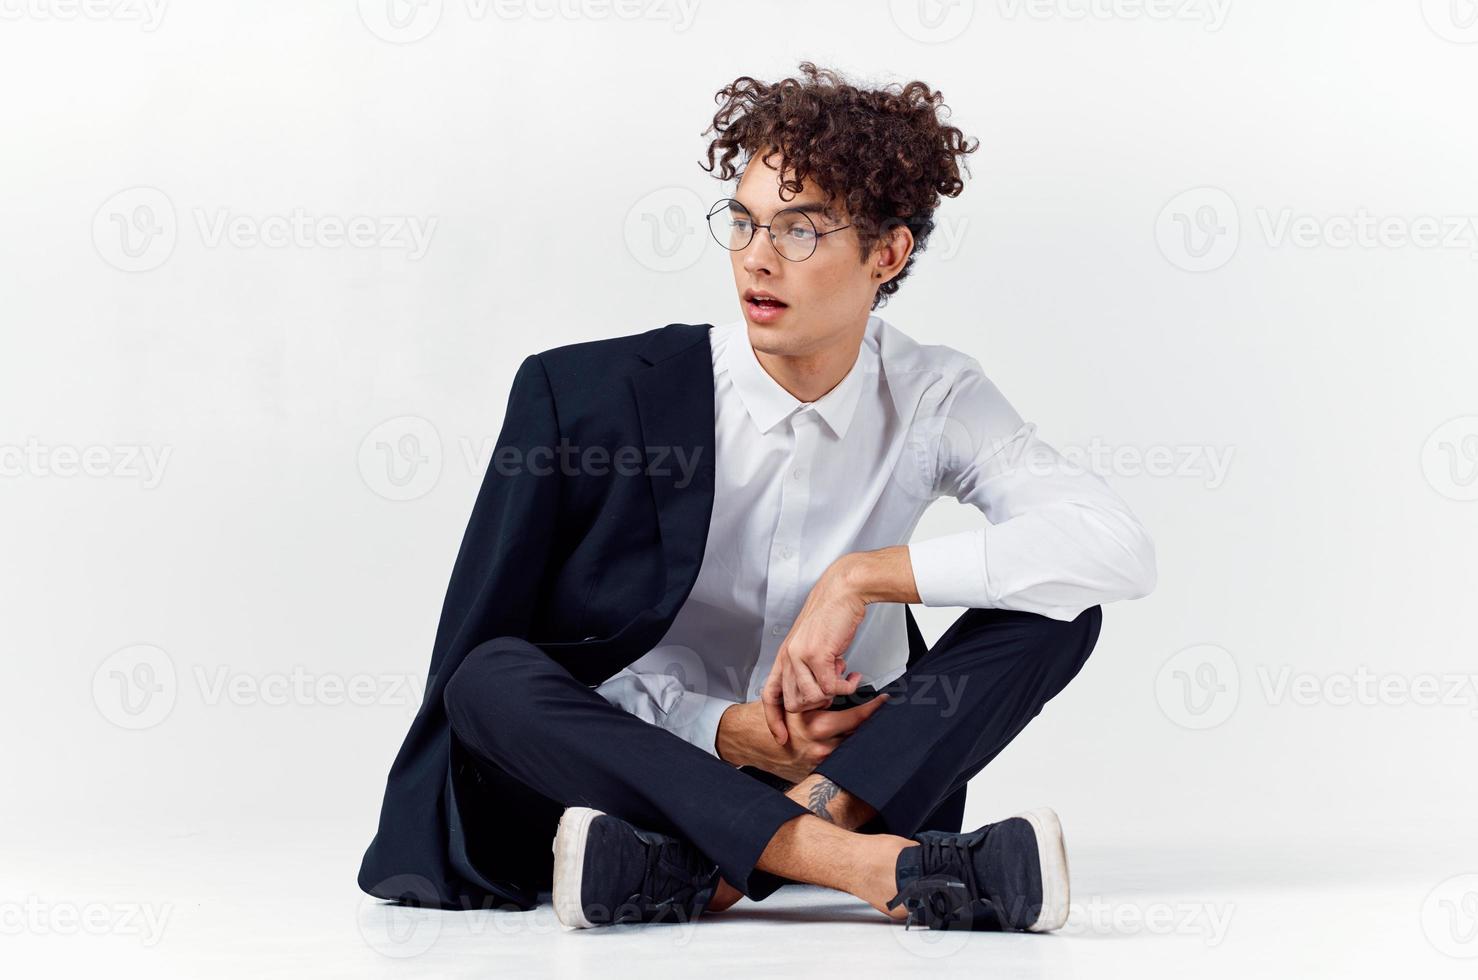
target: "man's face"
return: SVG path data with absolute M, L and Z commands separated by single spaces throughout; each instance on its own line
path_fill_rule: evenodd
M 751 224 L 769 225 L 779 210 L 802 207 L 821 236 L 815 240 L 815 251 L 801 262 L 781 257 L 766 230 L 756 227 L 747 248 L 729 252 L 741 307 L 746 319 L 750 341 L 755 349 L 778 355 L 803 356 L 817 353 L 844 340 L 855 340 L 867 318 L 878 286 L 885 280 L 873 276 L 884 268 L 876 262 L 876 251 L 865 261 L 859 257 L 857 231 L 850 219 L 835 197 L 829 198 L 807 180 L 798 195 L 780 198 L 780 172 L 765 164 L 760 153 L 755 155 L 744 171 L 733 197 L 748 209 Z M 746 299 L 750 291 L 762 291 L 779 299 L 784 306 L 765 306 Z

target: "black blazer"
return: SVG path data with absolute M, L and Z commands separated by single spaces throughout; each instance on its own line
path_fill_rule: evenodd
M 442 698 L 447 682 L 469 651 L 498 637 L 519 636 L 537 645 L 584 683 L 595 687 L 660 643 L 696 580 L 706 543 L 714 492 L 714 386 L 708 324 L 671 324 L 642 333 L 557 347 L 525 358 L 513 379 L 503 424 L 453 567 L 435 638 L 423 702 L 390 770 L 377 833 L 363 859 L 357 882 L 370 895 L 414 904 L 456 908 L 494 907 L 507 903 L 532 908 L 535 898 L 522 883 L 488 878 L 468 857 L 463 827 L 466 805 L 465 758 L 450 732 Z M 925 649 L 911 612 L 906 615 L 912 663 Z

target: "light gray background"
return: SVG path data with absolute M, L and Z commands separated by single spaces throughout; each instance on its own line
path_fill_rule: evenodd
M 1087 454 L 1153 532 L 1160 582 L 1150 598 L 1108 606 L 1099 648 L 1076 682 L 972 785 L 968 825 L 1050 802 L 1094 888 L 1134 911 L 1174 901 L 1235 913 L 1224 942 L 1118 926 L 1077 936 L 1134 934 L 1140 945 L 999 944 L 979 964 L 1090 975 L 1106 955 L 1128 968 L 1238 975 L 1278 960 L 1290 970 L 1463 972 L 1478 953 L 1473 604 L 1478 553 L 1478 193 L 1472 97 L 1478 77 L 1478 10 L 1469 2 L 1210 0 L 934 3 L 442 3 L 66 4 L 18 0 L 0 7 L 0 465 L 0 600 L 3 604 L 4 944 L 37 966 L 188 972 L 307 967 L 329 972 L 494 968 L 491 931 L 409 957 L 380 954 L 352 878 L 373 830 L 386 772 L 416 703 L 448 574 L 520 359 L 553 345 L 740 315 L 728 263 L 696 220 L 726 188 L 698 167 L 716 89 L 742 73 L 773 80 L 807 57 L 878 84 L 920 77 L 944 92 L 955 123 L 982 141 L 963 197 L 943 203 L 936 239 L 884 316 L 915 338 L 969 351 L 1047 441 Z M 92 934 L 17 913 L 102 902 L 109 924 Z M 568 973 L 610 967 L 609 955 L 542 933 Z M 971 527 L 981 516 L 944 500 L 926 516 L 919 537 Z M 121 923 L 129 902 L 169 913 L 153 943 Z M 899 947 L 866 929 L 845 948 L 864 960 Z M 916 610 L 931 639 L 958 611 Z M 296 214 L 309 224 L 302 240 L 272 238 Z M 346 245 L 334 229 L 359 222 L 373 240 Z M 897 969 L 937 969 L 923 954 Z

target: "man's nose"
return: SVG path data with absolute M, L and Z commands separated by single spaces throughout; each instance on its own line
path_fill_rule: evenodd
M 762 270 L 773 272 L 781 260 L 767 229 L 757 228 L 751 241 L 742 252 L 742 264 L 747 272 L 754 273 Z

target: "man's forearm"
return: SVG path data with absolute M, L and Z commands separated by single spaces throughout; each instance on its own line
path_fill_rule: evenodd
M 837 560 L 834 567 L 842 582 L 866 603 L 885 602 L 916 603 L 920 601 L 907 545 L 896 545 L 870 551 L 850 553 Z
M 748 765 L 753 765 L 752 758 L 747 749 L 749 733 L 744 730 L 744 714 L 740 709 L 742 704 L 735 704 L 724 710 L 720 718 L 715 739 L 715 748 L 718 758 L 736 767 Z
M 919 599 L 907 545 L 897 545 L 874 550 L 848 553 L 835 560 L 827 569 L 816 588 L 829 589 L 835 595 L 842 591 L 850 592 L 865 603 L 884 602 L 918 603 Z M 715 735 L 715 751 L 719 758 L 735 766 L 752 766 L 769 770 L 764 759 L 752 749 L 759 739 L 767 740 L 763 744 L 773 743 L 773 737 L 760 714 L 745 710 L 746 702 L 729 706 L 720 717 Z

